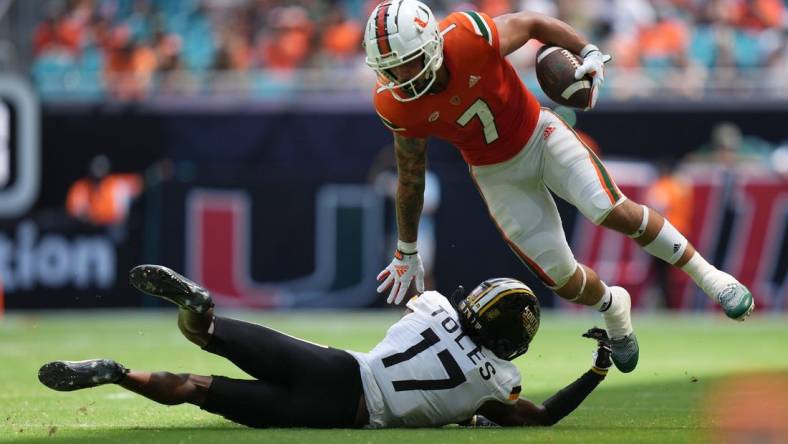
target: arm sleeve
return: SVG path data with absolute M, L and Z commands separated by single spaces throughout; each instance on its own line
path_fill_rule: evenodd
M 575 410 L 580 404 L 599 384 L 603 380 L 605 376 L 592 370 L 589 370 L 575 381 L 555 394 L 544 402 L 546 425 L 553 425 Z

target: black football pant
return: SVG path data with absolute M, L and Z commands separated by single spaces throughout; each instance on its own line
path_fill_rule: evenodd
M 243 380 L 214 376 L 205 401 L 201 408 L 238 423 L 253 427 L 297 427 L 342 428 L 354 427 L 359 403 L 363 390 L 358 363 L 350 354 L 344 351 L 303 341 L 265 327 L 237 320 L 215 317 L 213 337 L 203 349 L 228 359 L 256 380 Z

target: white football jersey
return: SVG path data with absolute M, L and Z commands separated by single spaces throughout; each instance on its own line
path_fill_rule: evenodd
M 408 302 L 407 307 L 413 311 L 389 328 L 384 339 L 369 353 L 350 352 L 359 362 L 371 427 L 409 427 L 438 426 L 468 420 L 484 402 L 491 400 L 512 404 L 519 397 L 521 376 L 518 369 L 513 363 L 500 359 L 485 347 L 476 344 L 462 332 L 456 311 L 447 299 L 438 292 L 430 291 Z

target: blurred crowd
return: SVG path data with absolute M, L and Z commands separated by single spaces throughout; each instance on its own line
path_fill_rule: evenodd
M 31 72 L 44 96 L 72 86 L 82 94 L 110 95 L 118 99 L 139 99 L 154 92 L 200 92 L 207 87 L 260 89 L 268 84 L 286 84 L 307 68 L 320 68 L 325 72 L 339 72 L 338 82 L 347 83 L 346 73 L 363 72 L 362 34 L 367 15 L 376 4 L 376 0 L 52 0 L 43 11 L 34 33 L 34 60 Z M 619 71 L 610 82 L 628 82 L 627 72 L 638 72 L 637 84 L 642 87 L 644 75 L 654 81 L 673 82 L 680 88 L 701 87 L 709 78 L 709 71 L 733 84 L 738 76 L 749 71 L 773 72 L 772 81 L 783 81 L 788 70 L 788 0 L 426 0 L 439 18 L 453 11 L 475 9 L 494 16 L 513 11 L 530 10 L 552 15 L 568 22 L 614 56 L 614 65 Z M 534 45 L 529 45 L 511 58 L 517 66 L 526 70 L 533 62 Z M 664 73 L 681 76 L 675 79 L 658 78 Z

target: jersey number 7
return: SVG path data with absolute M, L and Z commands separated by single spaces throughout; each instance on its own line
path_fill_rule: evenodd
M 448 349 L 444 349 L 436 354 L 448 376 L 448 379 L 426 380 L 398 380 L 392 381 L 395 391 L 422 390 L 444 390 L 456 387 L 466 381 L 466 377 Z M 382 361 L 385 368 L 387 368 L 407 361 L 438 343 L 440 339 L 432 329 L 429 328 L 420 333 L 423 339 L 403 352 L 393 354 L 383 358 Z
M 474 117 L 478 117 L 482 125 L 486 144 L 490 144 L 497 140 L 499 136 L 495 123 L 493 114 L 486 102 L 483 99 L 479 98 L 457 119 L 457 123 L 464 128 Z

